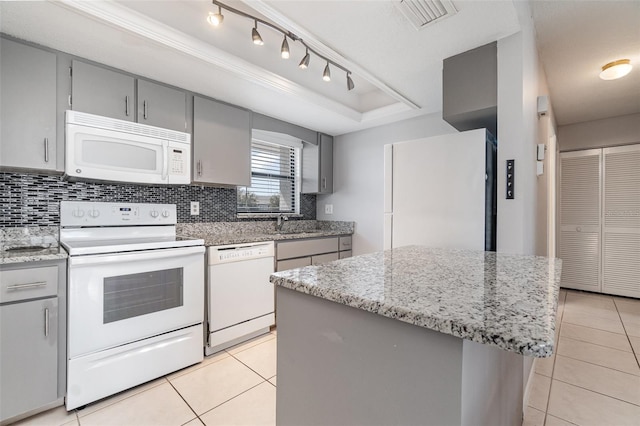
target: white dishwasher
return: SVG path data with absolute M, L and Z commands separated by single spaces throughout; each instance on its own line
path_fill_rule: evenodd
M 274 242 L 262 242 L 208 247 L 208 294 L 207 298 L 208 334 L 204 354 L 209 355 L 269 331 L 271 325 L 275 324 L 274 305 L 274 287 L 269 281 L 269 277 L 274 271 Z

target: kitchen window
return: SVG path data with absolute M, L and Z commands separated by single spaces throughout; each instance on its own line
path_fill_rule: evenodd
M 302 146 L 302 142 L 288 135 L 265 131 L 253 130 L 251 156 L 251 187 L 241 186 L 237 188 L 237 210 L 239 214 L 267 214 L 282 213 L 299 214 L 300 184 L 300 161 Z

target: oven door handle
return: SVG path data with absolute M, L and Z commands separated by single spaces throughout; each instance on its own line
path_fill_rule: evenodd
M 185 247 L 169 249 L 164 249 L 150 250 L 138 252 L 101 254 L 96 255 L 72 256 L 69 259 L 69 266 L 81 266 L 112 264 L 131 262 L 145 261 L 152 260 L 173 259 L 186 256 L 201 255 L 204 262 L 204 255 L 205 250 L 204 246 L 194 246 L 192 247 Z

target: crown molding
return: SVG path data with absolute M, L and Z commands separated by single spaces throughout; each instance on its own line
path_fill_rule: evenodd
M 357 122 L 363 122 L 363 113 L 262 68 L 164 24 L 114 2 L 75 0 L 48 0 L 53 4 L 67 8 L 149 40 L 211 64 L 231 73 L 237 77 L 276 91 L 299 97 L 318 106 Z
M 311 33 L 266 3 L 262 0 L 240 0 L 244 3 L 278 25 L 291 31 L 301 38 L 315 50 L 335 62 L 342 64 L 360 78 L 365 80 L 389 96 L 411 109 L 420 109 L 421 107 L 395 90 L 360 66 L 344 57 L 327 45 L 323 43 Z

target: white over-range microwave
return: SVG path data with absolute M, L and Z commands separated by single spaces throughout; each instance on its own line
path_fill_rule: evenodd
M 66 113 L 65 140 L 65 177 L 71 180 L 85 179 L 146 184 L 189 184 L 191 173 L 191 134 L 69 110 Z

